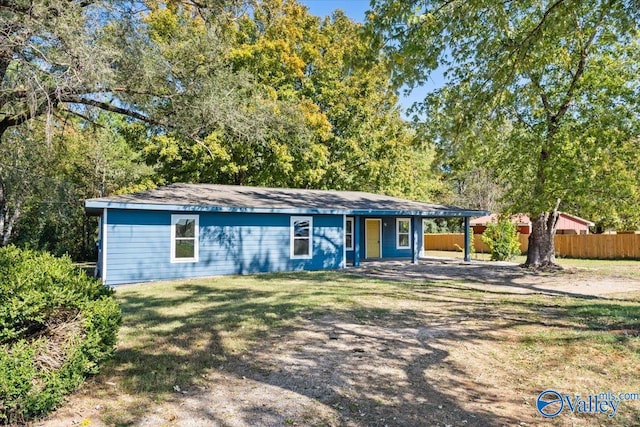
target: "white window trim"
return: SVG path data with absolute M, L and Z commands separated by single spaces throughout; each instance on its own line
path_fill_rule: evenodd
M 355 224 L 354 217 L 346 217 L 345 222 L 345 237 L 344 235 L 345 243 L 345 249 L 348 250 L 354 250 L 354 226 Z M 346 238 L 348 233 L 347 232 L 347 223 L 351 223 L 351 246 L 347 246 L 346 243 L 347 239 Z
M 411 249 L 411 239 L 412 223 L 411 218 L 396 218 L 396 249 Z M 400 233 L 400 223 L 403 221 L 408 221 L 409 225 L 408 232 L 406 233 Z M 407 234 L 408 236 L 408 245 L 404 246 L 400 246 L 400 235 L 403 234 Z
M 313 255 L 313 217 L 309 216 L 292 216 L 290 219 L 290 259 L 312 259 Z M 305 255 L 294 255 L 295 242 L 295 238 L 294 233 L 295 229 L 294 224 L 297 221 L 309 221 L 309 253 Z
M 171 217 L 171 263 L 191 263 L 198 262 L 199 258 L 199 215 L 172 214 Z M 175 225 L 182 219 L 193 220 L 195 221 L 194 230 L 194 257 L 188 258 L 176 258 L 175 250 L 176 236 L 176 229 Z

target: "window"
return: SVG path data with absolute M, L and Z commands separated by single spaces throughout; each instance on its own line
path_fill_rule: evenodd
M 199 253 L 199 217 L 196 215 L 172 215 L 171 220 L 171 263 L 188 262 L 197 262 Z
M 353 250 L 354 248 L 353 234 L 354 232 L 354 218 L 346 218 L 345 227 L 345 241 L 346 249 L 349 250 Z
M 307 259 L 312 258 L 312 250 L 313 246 L 312 237 L 313 222 L 312 217 L 291 217 L 291 233 L 290 238 L 291 254 L 291 258 L 298 259 Z
M 397 249 L 410 249 L 411 222 L 410 218 L 396 218 L 396 232 L 397 238 L 396 245 Z

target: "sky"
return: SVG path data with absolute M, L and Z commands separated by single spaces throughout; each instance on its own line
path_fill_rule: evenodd
M 369 8 L 369 0 L 297 0 L 302 4 L 308 7 L 310 13 L 322 17 L 331 15 L 334 10 L 339 9 L 343 10 L 348 17 L 357 22 L 364 22 L 365 17 L 365 13 Z M 427 92 L 443 85 L 443 78 L 440 72 L 436 71 L 432 75 L 429 83 L 422 87 L 414 89 L 410 95 L 404 96 L 400 92 L 400 106 L 405 112 L 414 102 L 423 100 Z
M 311 13 L 318 16 L 329 16 L 335 9 L 342 9 L 347 16 L 357 22 L 364 22 L 364 14 L 369 8 L 369 0 L 344 0 L 340 1 L 330 0 L 297 0 L 301 3 L 308 7 Z
M 329 16 L 337 9 L 343 10 L 348 17 L 355 21 L 360 22 L 364 22 L 365 13 L 369 8 L 369 0 L 344 0 L 340 1 L 332 0 L 299 0 L 300 3 L 306 5 L 311 13 L 318 16 Z

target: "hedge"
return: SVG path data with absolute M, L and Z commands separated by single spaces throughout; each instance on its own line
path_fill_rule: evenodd
M 97 373 L 101 363 L 113 355 L 115 348 L 117 331 L 121 321 L 121 313 L 112 291 L 74 266 L 68 257 L 57 258 L 49 254 L 9 246 L 0 249 L 0 424 L 18 424 L 45 415 L 59 404 L 64 396 L 80 385 L 88 375 Z

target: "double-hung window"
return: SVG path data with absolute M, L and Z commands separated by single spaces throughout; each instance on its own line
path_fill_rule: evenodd
M 309 216 L 297 216 L 291 217 L 290 228 L 290 245 L 291 251 L 289 256 L 293 259 L 308 259 L 312 258 L 313 242 L 313 218 Z
M 197 262 L 199 254 L 199 215 L 184 215 L 176 214 L 171 216 L 171 263 L 190 262 Z
M 411 222 L 411 218 L 396 218 L 396 249 L 410 249 Z
M 345 242 L 346 250 L 353 250 L 354 248 L 353 233 L 354 235 L 354 218 L 346 218 L 345 227 Z

